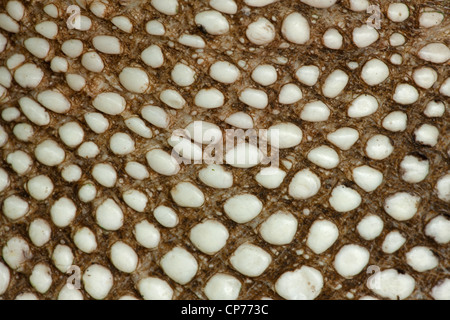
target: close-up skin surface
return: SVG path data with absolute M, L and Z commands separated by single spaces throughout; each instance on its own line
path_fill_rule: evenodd
M 0 0 L 0 300 L 132 300 L 258 300 L 262 299 L 329 300 L 450 300 L 450 3 L 445 0 L 85 0 Z

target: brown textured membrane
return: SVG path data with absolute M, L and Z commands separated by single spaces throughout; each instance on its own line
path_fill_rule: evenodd
M 9 40 L 8 48 L 0 55 L 1 66 L 12 53 L 20 52 L 45 71 L 45 80 L 34 90 L 26 90 L 14 83 L 8 91 L 11 99 L 0 107 L 18 106 L 17 99 L 26 95 L 36 97 L 37 93 L 48 88 L 57 88 L 71 99 L 72 107 L 68 113 L 62 115 L 51 113 L 51 123 L 44 127 L 33 126 L 36 134 L 26 143 L 13 138 L 12 129 L 15 122 L 30 122 L 23 116 L 12 123 L 0 122 L 9 135 L 9 143 L 0 149 L 1 166 L 10 174 L 11 186 L 0 194 L 0 203 L 10 194 L 17 194 L 30 202 L 30 213 L 20 221 L 12 222 L 0 214 L 0 248 L 14 235 L 20 235 L 29 242 L 33 256 L 26 264 L 23 273 L 13 272 L 9 289 L 1 298 L 10 299 L 23 292 L 35 292 L 28 280 L 32 267 L 39 262 L 46 262 L 52 270 L 53 283 L 48 293 L 36 295 L 43 299 L 55 299 L 68 276 L 56 270 L 50 258 L 55 246 L 63 243 L 72 248 L 75 256 L 74 263 L 84 271 L 91 263 L 99 263 L 109 268 L 114 276 L 114 286 L 107 298 L 114 299 L 126 294 L 140 296 L 136 288 L 137 281 L 146 276 L 156 276 L 169 282 L 174 290 L 176 299 L 205 299 L 202 289 L 209 278 L 217 272 L 225 272 L 235 276 L 243 282 L 239 299 L 280 298 L 274 291 L 274 282 L 283 273 L 306 264 L 320 270 L 324 277 L 324 287 L 318 299 L 343 299 L 349 291 L 357 298 L 372 294 L 365 284 L 369 275 L 364 271 L 350 280 L 337 275 L 333 267 L 334 254 L 345 244 L 358 243 L 370 250 L 370 264 L 382 269 L 394 268 L 412 275 L 416 281 L 416 289 L 409 299 L 430 299 L 430 289 L 449 274 L 449 245 L 439 245 L 424 234 L 425 225 L 438 214 L 449 216 L 448 204 L 438 199 L 433 190 L 436 182 L 449 168 L 449 123 L 448 100 L 443 118 L 426 118 L 423 113 L 426 103 L 432 99 L 443 100 L 438 85 L 449 76 L 449 64 L 437 65 L 425 62 L 417 57 L 417 50 L 430 41 L 440 41 L 450 45 L 448 13 L 450 9 L 446 1 L 408 1 L 411 17 L 402 23 L 393 23 L 383 14 L 379 40 L 367 48 L 358 48 L 352 43 L 351 32 L 368 18 L 369 14 L 349 11 L 348 1 L 342 1 L 329 9 L 316 9 L 296 1 L 280 1 L 266 7 L 240 11 L 232 16 L 226 15 L 230 25 L 230 33 L 222 36 L 210 36 L 194 24 L 194 16 L 198 12 L 209 8 L 207 0 L 195 1 L 179 0 L 181 13 L 171 17 L 158 12 L 146 1 L 122 1 L 123 5 L 110 2 L 105 19 L 99 19 L 86 9 L 81 12 L 93 21 L 90 31 L 67 30 L 66 15 L 55 20 L 46 15 L 42 8 L 53 1 L 23 1 L 27 13 L 21 23 L 21 32 L 17 34 L 2 32 Z M 223 129 L 231 127 L 222 121 L 235 111 L 244 111 L 252 115 L 256 128 L 264 128 L 281 121 L 291 121 L 302 128 L 305 137 L 299 146 L 281 152 L 281 159 L 289 159 L 293 164 L 281 186 L 274 190 L 265 189 L 253 179 L 260 167 L 245 170 L 227 167 L 234 175 L 234 185 L 231 189 L 221 190 L 206 187 L 196 176 L 203 165 L 185 165 L 175 177 L 165 177 L 151 171 L 151 177 L 141 183 L 126 175 L 124 168 L 127 161 L 137 161 L 145 165 L 145 153 L 154 146 L 161 146 L 169 151 L 166 141 L 172 130 L 184 127 L 193 120 L 205 120 L 216 123 Z M 19 176 L 5 163 L 6 155 L 15 150 L 24 150 L 33 157 L 34 146 L 47 138 L 59 141 L 57 130 L 63 123 L 76 120 L 84 128 L 86 141 L 95 141 L 101 150 L 96 160 L 87 160 L 77 156 L 75 150 L 58 143 L 66 150 L 66 161 L 57 168 L 49 168 L 35 161 L 32 170 L 24 176 Z M 99 74 L 89 72 L 81 66 L 80 59 L 69 59 L 69 73 L 79 73 L 86 77 L 87 87 L 78 93 L 68 88 L 63 74 L 55 74 L 50 70 L 49 62 L 54 55 L 64 56 L 59 47 L 66 39 L 75 38 L 83 40 L 84 52 L 93 48 L 91 39 L 100 33 L 119 37 L 125 52 L 117 56 L 100 54 L 105 63 L 105 70 Z M 63 196 L 71 198 L 78 207 L 76 218 L 70 227 L 60 229 L 52 225 L 52 239 L 40 249 L 32 245 L 28 236 L 28 224 L 38 216 L 50 222 L 49 210 L 53 202 Z M 360 140 L 348 151 L 337 150 L 342 164 L 331 170 L 321 169 L 308 161 L 305 156 L 309 150 L 327 142 L 326 135 L 342 126 L 350 126 L 360 131 Z M 104 90 L 120 92 L 127 100 L 127 109 L 121 116 L 108 116 L 110 127 L 104 134 L 96 135 L 85 124 L 83 113 L 94 110 L 91 99 Z M 200 253 L 189 241 L 189 230 L 205 218 L 215 218 L 222 222 L 231 233 L 226 247 L 212 257 Z M 273 86 L 263 88 L 269 96 L 269 106 L 263 110 L 250 108 L 237 101 L 238 92 L 245 86 L 260 87 L 249 78 L 250 71 L 262 62 L 276 65 L 279 79 Z M 300 223 L 294 242 L 284 246 L 274 246 L 264 242 L 257 232 L 259 223 L 281 208 L 293 213 Z M 273 261 L 261 277 L 249 279 L 232 269 L 228 259 L 239 245 L 248 240 L 271 253 Z M 194 280 L 182 287 L 166 276 L 158 264 L 160 258 L 177 244 L 195 255 L 200 268 Z M 134 114 L 138 115 L 144 103 L 162 106 L 171 116 L 170 131 L 153 128 L 154 139 L 143 139 L 126 128 L 124 120 Z M 427 90 L 419 88 L 420 100 L 409 106 L 398 105 L 391 99 L 396 83 L 412 82 L 412 71 L 419 66 L 430 66 L 438 72 L 439 78 L 435 86 Z M 320 82 L 312 87 L 302 86 L 303 98 L 298 104 L 286 106 L 277 103 L 278 92 L 283 84 L 296 81 L 294 75 L 297 67 L 313 63 L 321 68 Z M 223 214 L 223 202 L 231 196 L 247 191 L 259 197 L 264 204 L 263 212 L 251 222 L 241 225 L 230 220 Z M 91 169 L 96 162 L 109 162 L 117 169 L 119 180 L 115 188 L 98 188 L 99 192 L 96 200 L 88 204 L 80 202 L 76 195 L 80 186 L 92 180 Z M 398 222 L 383 212 L 383 201 L 388 195 L 398 191 L 408 191 L 422 198 L 416 217 L 406 222 Z M 339 225 L 340 237 L 324 254 L 316 255 L 304 244 L 311 224 L 319 218 L 326 218 Z M 36 34 L 34 24 L 50 19 L 59 25 L 59 33 L 55 40 L 49 40 L 53 49 L 45 61 L 34 57 L 23 48 L 23 40 Z M 316 196 L 305 201 L 295 200 L 286 194 L 289 183 L 296 171 L 308 167 L 321 176 L 322 188 Z M 281 35 L 281 22 L 285 16 L 294 11 L 301 12 L 311 23 L 311 38 L 306 45 L 286 45 Z M 98 226 L 94 218 L 95 207 L 108 197 L 114 199 L 124 210 L 125 224 L 118 232 L 108 232 Z M 176 207 L 168 191 L 179 181 L 193 181 L 204 192 L 206 199 L 204 207 L 193 209 Z M 109 247 L 119 239 L 129 244 L 137 251 L 140 261 L 137 271 L 130 275 L 118 271 L 110 262 L 108 255 Z M 125 66 L 143 66 L 152 80 L 152 89 L 149 94 L 131 94 L 118 83 L 118 75 Z M 348 213 L 337 213 L 327 204 L 331 191 L 338 183 L 350 186 L 362 194 L 363 202 L 359 208 Z M 420 155 L 430 160 L 430 174 L 421 183 L 409 184 L 401 179 L 400 163 L 406 154 Z M 240 60 L 248 62 L 239 81 L 231 85 L 219 84 L 208 76 L 209 65 L 218 60 L 227 60 L 237 65 Z M 272 21 L 278 31 L 275 40 L 267 46 L 253 46 L 245 37 L 246 26 L 262 16 Z M 418 273 L 405 263 L 405 253 L 417 245 L 427 245 L 439 259 L 439 266 L 431 271 Z M 366 163 L 384 173 L 385 180 L 374 193 L 367 193 L 352 182 L 352 168 Z M 375 56 L 390 66 L 390 77 L 379 86 L 368 87 L 360 78 L 361 66 Z M 157 249 L 149 250 L 139 246 L 133 235 L 134 224 L 146 218 L 159 227 L 162 239 Z M 374 94 L 381 105 L 374 115 L 360 119 L 349 118 L 346 114 L 349 103 L 360 93 Z M 387 159 L 382 161 L 371 160 L 364 153 L 365 142 L 378 132 L 391 138 L 396 151 Z M 39 173 L 49 175 L 56 189 L 47 201 L 35 202 L 23 188 L 24 183 Z M 221 109 L 206 110 L 194 106 L 193 97 L 200 88 L 214 86 L 226 94 L 226 104 Z M 327 75 L 338 67 L 350 75 L 349 85 L 336 99 L 322 97 L 321 86 Z M 302 121 L 299 115 L 305 103 L 318 99 L 324 101 L 333 111 L 328 122 L 312 123 Z M 386 225 L 377 240 L 365 241 L 357 234 L 356 225 L 368 213 L 378 214 Z M 131 134 L 136 143 L 136 152 L 118 158 L 109 149 L 109 138 L 119 130 Z M 92 254 L 84 254 L 73 245 L 72 236 L 81 226 L 88 226 L 96 235 L 99 248 Z M 197 71 L 197 82 L 186 88 L 177 87 L 170 78 L 170 72 L 176 62 L 185 62 Z M 415 143 L 413 131 L 424 122 L 435 125 L 440 131 L 439 143 L 433 148 Z M 144 213 L 138 213 L 127 207 L 121 199 L 122 191 L 135 188 L 146 193 L 150 201 Z M 151 213 L 160 203 L 172 207 L 179 213 L 180 224 L 171 230 L 159 225 Z M 447 14 L 441 26 L 430 29 L 419 29 L 418 20 L 420 9 L 431 6 Z M 402 110 L 408 114 L 408 129 L 396 134 L 382 128 L 382 120 L 388 112 Z M 159 70 L 148 67 L 140 60 L 140 53 L 151 44 L 157 44 L 163 48 L 165 63 Z M 159 101 L 158 95 L 165 88 L 176 88 L 188 102 L 183 110 L 171 110 Z M 408 241 L 396 254 L 384 254 L 380 249 L 385 235 L 395 229 L 399 229 Z M 344 37 L 343 50 L 329 50 L 322 45 L 322 34 L 329 27 L 337 27 Z M 207 47 L 200 51 L 180 45 L 176 39 L 183 33 L 198 34 L 206 40 Z M 83 170 L 82 179 L 76 183 L 67 183 L 60 176 L 62 168 L 69 163 L 78 164 Z M 127 34 L 114 27 L 108 20 L 119 14 L 129 17 L 133 23 L 133 33 Z M 167 29 L 164 37 L 149 36 L 145 31 L 145 22 L 157 18 Z M 395 47 L 389 46 L 389 36 L 394 32 L 401 32 L 407 39 L 405 46 Z M 393 52 L 403 55 L 403 64 L 397 67 L 388 61 Z M 58 1 L 54 3 L 63 13 L 71 1 Z M 346 64 L 353 60 L 360 66 L 352 72 Z M 389 1 L 380 0 L 382 12 L 386 12 Z M 278 56 L 288 58 L 287 64 L 276 64 Z M 7 0 L 0 0 L 0 11 L 4 11 Z M 244 1 L 237 1 L 241 10 Z M 82 290 L 85 299 L 90 296 Z

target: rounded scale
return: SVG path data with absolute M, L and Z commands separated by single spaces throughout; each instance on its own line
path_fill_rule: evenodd
M 44 77 L 44 73 L 41 68 L 32 63 L 26 63 L 21 66 L 15 70 L 14 75 L 14 79 L 21 87 L 26 88 L 30 88 L 30 89 L 38 87 Z
M 176 15 L 178 12 L 179 4 L 177 0 L 151 0 L 151 5 L 158 11 L 166 15 Z
M 340 32 L 337 29 L 333 28 L 329 28 L 323 35 L 323 42 L 326 47 L 337 50 L 341 48 L 343 43 L 343 37 Z
M 375 285 L 369 285 L 369 289 L 370 289 L 379 296 L 393 300 L 402 300 L 407 298 L 413 293 L 416 284 L 414 278 L 407 274 L 403 272 L 399 272 L 394 269 L 388 269 L 375 273 L 371 278 L 371 282 Z
M 74 258 L 73 252 L 69 246 L 65 245 L 58 244 L 53 250 L 52 257 L 51 257 L 54 265 L 60 272 L 65 273 L 67 272 L 72 265 Z
M 361 246 L 353 244 L 349 244 L 342 247 L 336 255 L 334 262 L 334 267 L 338 273 L 342 276 L 346 278 L 350 278 L 358 274 L 362 271 L 369 261 L 370 255 L 369 251 L 365 248 Z
M 133 29 L 133 25 L 129 18 L 125 16 L 116 16 L 112 18 L 111 21 L 116 27 L 123 31 L 127 33 L 131 33 Z
M 218 108 L 223 106 L 225 102 L 225 97 L 223 93 L 219 90 L 215 88 L 207 88 L 205 89 L 201 89 L 196 95 L 194 101 L 195 105 L 202 108 L 209 109 L 213 109 Z
M 18 33 L 20 30 L 20 25 L 11 17 L 7 14 L 5 13 L 1 13 L 0 16 L 0 29 L 2 29 L 10 33 Z
M 418 157 L 410 155 L 405 156 L 400 164 L 400 168 L 402 173 L 402 179 L 409 183 L 418 183 L 424 180 L 428 176 L 430 168 L 430 164 L 428 159 L 422 159 Z
M 45 59 L 49 53 L 50 51 L 50 43 L 45 39 L 40 38 L 36 37 L 31 37 L 33 38 L 29 38 L 24 41 L 24 45 L 25 47 L 31 54 L 40 59 Z
M 331 74 L 329 74 L 324 83 L 322 86 L 322 92 L 325 97 L 330 98 L 334 98 L 341 94 L 347 85 L 349 80 L 349 76 L 343 70 L 337 69 L 338 70 L 334 70 Z
M 245 243 L 240 245 L 232 255 L 230 259 L 230 262 L 233 268 L 243 275 L 250 277 L 257 277 L 264 273 L 272 261 L 272 258 L 270 254 L 261 248 L 255 245 L 249 243 Z
M 1 261 L 0 263 L 0 296 L 4 294 L 7 290 L 9 286 L 11 277 L 10 272 L 7 266 L 5 266 Z
M 170 192 L 172 198 L 178 206 L 183 207 L 192 208 L 196 208 L 200 207 L 204 204 L 205 200 L 205 196 L 201 190 L 196 186 L 190 182 L 180 182 L 171 189 Z
M 220 189 L 226 189 L 232 187 L 233 183 L 233 177 L 232 173 L 225 170 L 222 166 L 215 164 L 210 164 L 205 168 L 201 169 L 198 173 L 199 179 L 205 184 L 210 187 Z
M 288 188 L 289 195 L 296 199 L 304 200 L 312 197 L 318 193 L 321 186 L 321 182 L 319 177 L 309 169 L 303 169 L 295 174 L 289 185 L 289 190 Z
M 444 19 L 444 15 L 442 12 L 436 11 L 432 8 L 427 8 L 421 13 L 419 17 L 419 21 L 420 27 L 425 28 L 431 28 L 441 24 Z
M 150 80 L 147 74 L 143 69 L 134 67 L 125 67 L 119 75 L 119 80 L 123 87 L 127 90 L 134 93 L 141 93 L 141 94 L 146 92 L 150 85 Z
M 300 144 L 303 136 L 302 131 L 297 125 L 287 122 L 283 122 L 285 123 L 281 123 L 273 125 L 268 129 L 268 141 L 271 145 L 280 149 L 285 149 L 294 147 Z
M 326 104 L 319 100 L 315 101 L 313 101 L 306 104 L 305 105 L 302 110 L 300 116 L 301 119 L 305 121 L 312 122 L 320 122 L 327 121 L 329 118 L 331 114 L 331 110 L 330 109 Z
M 321 272 L 314 268 L 306 266 L 303 266 L 295 270 L 283 273 L 277 280 L 275 284 L 275 290 L 280 296 L 288 300 L 314 300 L 320 294 L 324 284 L 324 280 Z
M 142 246 L 148 249 L 153 249 L 158 247 L 160 240 L 161 236 L 159 231 L 154 225 L 150 223 L 146 220 L 142 220 L 142 221 L 136 224 L 134 228 L 133 232 L 138 243 Z
M 417 246 L 409 250 L 406 254 L 406 261 L 408 265 L 412 267 L 415 271 L 420 272 L 425 272 L 431 270 L 435 268 L 439 265 L 439 260 L 430 248 L 423 246 Z
M 70 199 L 66 197 L 62 197 L 54 202 L 50 210 L 50 215 L 53 223 L 57 226 L 61 228 L 65 228 L 65 227 L 69 226 L 74 219 L 76 215 L 77 211 L 77 207 L 74 202 Z
M 346 151 L 351 149 L 352 146 L 358 141 L 359 137 L 359 133 L 356 129 L 349 127 L 342 127 L 333 132 L 329 133 L 327 136 L 327 140 L 342 150 Z
M 368 116 L 374 113 L 378 110 L 379 104 L 378 100 L 374 96 L 366 94 L 362 94 L 352 101 L 349 107 L 347 112 L 349 117 L 354 118 L 360 118 Z
M 224 61 L 217 61 L 211 65 L 209 73 L 212 78 L 217 81 L 226 84 L 231 84 L 235 82 L 240 76 L 240 72 L 238 68 L 234 65 L 228 62 Z
M 6 6 L 6 10 L 10 17 L 11 16 L 14 20 L 18 21 L 22 20 L 25 14 L 25 8 L 21 1 L 13 0 L 11 0 L 7 2 Z
M 219 251 L 225 246 L 229 236 L 229 233 L 226 227 L 221 223 L 215 220 L 207 220 L 193 227 L 190 232 L 190 240 L 198 249 L 204 253 L 209 255 L 213 255 Z
M 155 277 L 146 277 L 148 278 L 141 279 L 138 283 L 137 287 L 139 292 L 144 300 L 172 300 L 174 292 L 170 285 L 165 281 Z
M 196 24 L 202 26 L 207 33 L 214 35 L 222 35 L 228 33 L 230 28 L 229 24 L 227 20 L 220 12 L 213 10 L 208 10 L 196 14 L 194 19 Z
M 225 274 L 221 273 L 217 273 L 209 279 L 204 288 L 204 292 L 206 296 L 209 300 L 236 300 L 239 296 L 240 291 L 242 286 L 240 281 L 236 278 L 230 275 Z
M 332 169 L 337 167 L 340 163 L 340 159 L 338 153 L 333 149 L 327 146 L 323 145 L 313 149 L 309 152 L 307 156 L 308 160 L 320 167 L 327 169 Z
M 235 1 L 236 0 L 209 0 L 209 5 L 216 10 L 217 10 L 223 13 L 232 15 L 233 14 L 237 13 L 238 7 Z M 268 1 L 272 1 L 274 0 L 270 0 Z
M 384 224 L 383 220 L 378 216 L 376 215 L 367 215 L 359 222 L 357 226 L 357 230 L 360 236 L 364 239 L 370 241 L 368 240 L 373 240 L 379 236 L 383 230 Z
M 381 60 L 374 58 L 365 63 L 362 69 L 361 73 L 361 77 L 368 85 L 373 86 L 377 85 L 383 82 L 388 78 L 389 74 L 389 69 L 387 65 Z
M 383 181 L 383 173 L 367 165 L 357 167 L 352 170 L 352 176 L 355 183 L 366 192 L 371 192 L 375 190 L 380 186 Z
M 82 128 L 78 123 L 73 121 L 74 122 L 68 122 L 64 124 L 58 128 L 58 133 L 60 138 L 63 142 L 63 143 L 69 147 L 74 148 L 76 147 L 83 142 L 84 136 L 84 132 Z
M 386 198 L 384 204 L 384 211 L 388 214 L 393 218 L 398 221 L 405 221 L 410 219 L 414 217 L 418 210 L 421 199 L 419 196 L 414 195 L 407 192 L 398 192 L 391 195 Z
M 121 156 L 129 154 L 135 151 L 135 142 L 130 135 L 127 134 L 122 132 L 119 132 L 112 135 L 109 142 L 109 146 L 112 152 L 117 155 Z
M 118 55 L 122 53 L 123 52 L 123 48 L 118 38 L 114 36 L 102 35 L 97 35 L 92 39 L 92 43 L 94 47 L 94 48 L 103 53 L 113 55 Z
M 390 113 L 383 119 L 382 125 L 384 129 L 394 132 L 401 132 L 407 129 L 408 118 L 407 114 L 402 111 L 394 111 Z
M 90 71 L 94 72 L 99 73 L 103 70 L 105 65 L 104 64 L 103 60 L 97 52 L 93 51 L 89 51 L 85 53 L 84 53 L 81 59 L 81 63 L 83 67 Z
M 273 84 L 277 81 L 277 72 L 275 68 L 271 65 L 263 64 L 265 65 L 260 65 L 255 68 L 252 72 L 251 77 L 254 81 L 264 86 L 269 86 Z
M 169 126 L 169 122 L 170 122 L 169 116 L 166 111 L 162 108 L 157 106 L 147 105 L 142 108 L 141 113 L 142 117 L 147 121 L 153 125 L 160 128 L 166 128 Z
M 97 300 L 102 300 L 107 297 L 114 283 L 113 276 L 110 270 L 103 266 L 98 264 L 91 264 L 85 271 L 82 277 L 84 288 L 89 295 L 93 298 Z
M 3 259 L 8 266 L 12 269 L 18 271 L 22 271 L 25 263 L 33 256 L 27 241 L 20 237 L 11 237 L 5 244 L 2 249 L 2 255 Z
M 228 199 L 224 204 L 224 210 L 228 217 L 234 221 L 238 223 L 246 223 L 254 219 L 258 215 L 259 215 L 263 208 L 263 204 L 259 198 L 254 195 L 250 194 L 239 194 L 241 195 L 236 195 Z
M 65 95 L 56 89 L 51 89 L 53 90 L 49 90 L 41 91 L 37 96 L 37 100 L 46 108 L 56 113 L 63 114 L 70 110 L 71 106 L 71 103 Z
M 79 300 L 85 300 L 81 291 L 68 284 L 67 284 L 59 291 L 57 299 L 60 300 L 66 300 L 70 301 Z
M 163 205 L 159 205 L 153 212 L 153 214 L 156 220 L 163 226 L 167 228 L 172 228 L 179 224 L 179 219 L 177 213 L 171 208 Z
M 226 123 L 235 127 L 243 129 L 249 129 L 253 128 L 253 119 L 249 114 L 242 112 L 236 112 L 227 117 L 225 120 Z
M 225 160 L 227 164 L 233 167 L 238 168 L 250 168 L 255 166 L 259 164 L 263 159 L 263 155 L 261 151 L 258 147 L 253 144 L 247 143 L 238 143 L 235 147 L 227 151 L 225 155 Z
M 2 209 L 2 213 L 9 219 L 13 221 L 18 220 L 24 217 L 30 210 L 30 206 L 28 202 L 22 198 L 16 195 L 10 195 L 10 196 L 3 200 Z
M 332 222 L 328 220 L 316 220 L 312 225 L 309 231 L 306 244 L 313 252 L 317 254 L 321 254 L 327 250 L 335 243 L 339 236 L 339 230 L 337 226 Z
M 165 32 L 165 28 L 163 24 L 157 20 L 152 20 L 146 23 L 146 32 L 151 35 L 160 36 L 164 35 L 166 31 Z
M 161 92 L 159 97 L 162 102 L 168 106 L 174 109 L 181 109 L 186 105 L 186 101 L 183 97 L 178 91 L 171 89 L 166 89 Z
M 426 225 L 425 230 L 425 234 L 429 237 L 433 238 L 437 243 L 442 244 L 446 244 L 450 242 L 450 221 L 445 216 L 441 215 L 434 218 Z
M 332 208 L 338 212 L 348 212 L 353 210 L 359 207 L 362 201 L 362 199 L 358 192 L 351 188 L 347 187 L 343 185 L 339 185 L 333 189 L 331 193 L 331 197 L 329 198 L 329 202 Z
M 308 86 L 313 86 L 317 83 L 320 73 L 320 71 L 318 67 L 314 65 L 306 65 L 301 67 L 296 71 L 295 75 L 298 80 L 299 81 L 304 84 Z
M 279 187 L 283 182 L 285 177 L 287 176 L 286 172 L 277 167 L 267 167 L 261 169 L 258 174 L 255 175 L 255 180 L 262 186 L 268 189 L 275 189 Z
M 406 242 L 406 238 L 398 231 L 394 230 L 387 234 L 382 244 L 382 250 L 384 253 L 391 254 L 395 252 L 401 248 Z
M 13 132 L 17 139 L 18 139 L 25 142 L 29 142 L 34 135 L 34 130 L 32 126 L 26 123 L 20 123 L 16 125 L 15 125 L 13 129 Z
M 278 100 L 279 103 L 284 104 L 292 104 L 297 102 L 302 99 L 303 95 L 302 90 L 296 85 L 292 83 L 288 83 L 282 87 L 279 93 Z
M 48 176 L 44 175 L 41 175 L 34 177 L 29 180 L 26 185 L 27 192 L 29 193 L 31 197 L 37 200 L 41 201 L 46 199 L 50 196 L 54 189 L 54 186 L 52 181 Z
M 138 212 L 144 212 L 147 205 L 148 199 L 145 193 L 139 191 L 134 189 L 130 189 L 125 191 L 122 195 L 124 201 L 129 207 Z
M 32 272 L 29 278 L 30 282 L 30 283 L 34 289 L 38 292 L 43 294 L 47 292 L 50 288 L 52 284 L 53 281 L 51 273 L 51 269 L 46 265 L 42 263 L 39 263 L 33 267 Z
M 448 277 L 446 280 L 440 281 L 432 288 L 431 295 L 435 300 L 450 300 L 450 280 Z
M 106 114 L 111 115 L 117 115 L 121 113 L 125 110 L 126 104 L 126 100 L 122 96 L 117 93 L 111 92 L 105 92 L 100 94 L 95 97 L 92 103 L 95 108 L 100 111 Z
M 387 13 L 388 18 L 392 21 L 395 22 L 402 22 L 406 20 L 409 16 L 409 7 L 404 3 L 396 2 L 398 3 L 391 3 L 388 8 Z
M 188 283 L 193 279 L 196 274 L 198 270 L 198 263 L 194 256 L 189 252 L 185 249 L 180 247 L 175 247 L 163 256 L 160 261 L 160 265 L 166 275 L 173 280 L 179 284 L 184 285 Z
M 97 207 L 95 214 L 97 224 L 102 228 L 109 231 L 114 231 L 119 230 L 122 226 L 124 222 L 124 216 L 123 212 L 121 208 L 115 201 L 111 199 L 107 199 Z
M 393 146 L 390 138 L 384 135 L 378 134 L 372 137 L 368 140 L 366 144 L 365 151 L 368 157 L 375 160 L 383 160 L 387 158 L 392 154 L 394 150 L 394 146 Z
M 353 39 L 354 44 L 359 48 L 362 48 L 367 47 L 374 43 L 379 39 L 379 35 L 378 31 L 374 28 L 366 24 L 363 24 L 362 26 L 354 28 L 352 33 Z
M 147 152 L 146 157 L 148 163 L 151 169 L 160 174 L 167 176 L 171 176 L 177 174 L 180 169 L 179 165 L 175 158 L 168 153 L 161 149 L 154 149 Z
M 202 37 L 201 37 L 197 35 L 183 34 L 178 38 L 178 42 L 183 45 L 190 47 L 201 49 L 205 47 L 207 45 L 206 44 Z
M 84 118 L 86 122 L 86 123 L 91 130 L 96 133 L 99 134 L 103 133 L 109 128 L 110 124 L 108 120 L 103 114 L 95 112 L 91 112 L 84 114 Z
M 409 105 L 415 103 L 419 98 L 419 93 L 417 89 L 413 86 L 409 84 L 403 83 L 397 85 L 393 96 L 393 100 L 398 103 L 402 105 Z
M 276 35 L 276 31 L 274 26 L 268 19 L 261 17 L 255 21 L 249 24 L 246 31 L 246 36 L 250 42 L 256 45 L 266 45 L 273 41 Z
M 300 13 L 294 12 L 284 18 L 281 29 L 282 34 L 286 40 L 295 44 L 304 44 L 308 42 L 310 38 L 310 28 L 308 20 Z
M 267 242 L 273 245 L 286 245 L 292 242 L 296 233 L 298 224 L 297 219 L 290 213 L 281 211 L 273 214 L 260 225 L 260 233 L 262 238 Z
M 108 188 L 111 188 L 115 186 L 117 179 L 117 173 L 113 166 L 111 164 L 105 163 L 98 163 L 93 166 L 92 173 L 92 177 L 101 185 Z
M 149 66 L 153 68 L 160 68 L 164 63 L 164 55 L 160 47 L 156 45 L 151 45 L 141 52 L 141 57 L 142 61 Z
M 8 154 L 6 158 L 6 163 L 8 163 L 11 167 L 18 175 L 22 175 L 28 172 L 31 167 L 33 164 L 33 162 L 30 156 L 26 153 L 20 150 L 18 150 Z
M 51 236 L 52 230 L 49 223 L 43 219 L 38 218 L 32 221 L 28 230 L 28 234 L 32 243 L 37 247 L 41 247 L 49 241 Z
M 121 241 L 117 241 L 111 246 L 110 257 L 111 261 L 116 268 L 121 271 L 125 273 L 131 273 L 135 271 L 137 267 L 138 263 L 138 256 L 132 247 Z

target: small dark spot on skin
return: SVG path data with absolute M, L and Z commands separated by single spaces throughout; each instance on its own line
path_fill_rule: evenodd
M 428 160 L 428 158 L 423 154 L 418 151 L 414 151 L 416 152 L 412 152 L 411 155 L 416 157 L 420 159 L 421 160 Z
M 197 27 L 200 31 L 201 32 L 206 35 L 208 34 L 208 33 L 203 25 L 197 25 Z

